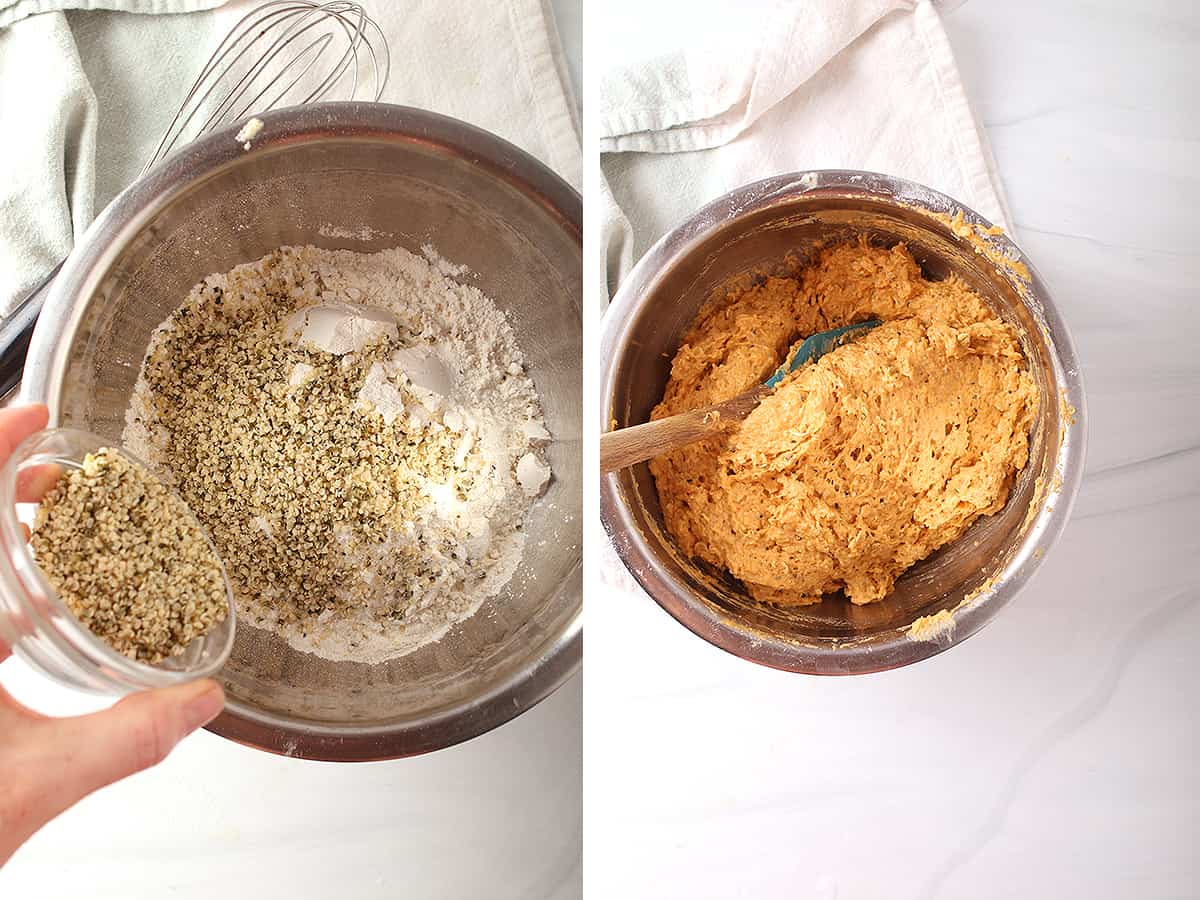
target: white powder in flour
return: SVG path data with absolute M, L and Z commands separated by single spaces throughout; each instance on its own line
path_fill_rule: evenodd
M 489 297 L 455 279 L 464 273 L 424 247 L 425 258 L 398 248 L 370 255 L 305 247 L 284 249 L 198 284 L 178 311 L 155 332 L 127 416 L 124 444 L 177 486 L 212 534 L 236 588 L 241 619 L 277 632 L 296 648 L 331 658 L 374 662 L 408 653 L 441 637 L 509 582 L 523 553 L 525 516 L 551 476 L 544 449 L 551 438 L 510 325 Z

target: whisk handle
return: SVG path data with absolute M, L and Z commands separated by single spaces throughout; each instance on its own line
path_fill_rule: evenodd
M 22 300 L 15 311 L 0 324 L 0 398 L 6 398 L 20 384 L 28 350 L 35 324 L 55 279 L 65 260 L 56 265 L 43 281 Z

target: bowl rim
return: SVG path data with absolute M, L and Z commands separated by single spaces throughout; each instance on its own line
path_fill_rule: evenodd
M 531 154 L 494 134 L 457 119 L 413 107 L 361 101 L 340 101 L 291 106 L 256 115 L 264 125 L 247 150 L 234 138 L 245 121 L 234 122 L 176 150 L 117 195 L 85 231 L 56 278 L 32 336 L 21 385 L 21 402 L 44 402 L 50 407 L 50 427 L 58 424 L 56 401 L 61 392 L 65 355 L 84 313 L 76 298 L 94 295 L 102 278 L 131 240 L 177 197 L 249 156 L 270 154 L 310 139 L 378 139 L 419 143 L 483 169 L 531 198 L 582 249 L 583 217 L 581 196 L 572 186 Z M 333 726 L 266 715 L 230 697 L 224 712 L 205 728 L 239 743 L 290 756 L 329 761 L 360 761 L 397 758 L 428 752 L 465 741 L 500 726 L 545 699 L 582 667 L 582 564 L 580 560 L 559 588 L 576 594 L 575 608 L 558 633 L 549 637 L 525 665 L 475 698 L 403 723 Z
M 880 173 L 853 170 L 827 169 L 786 173 L 743 185 L 707 204 L 661 238 L 643 255 L 620 285 L 602 320 L 599 383 L 600 432 L 606 431 L 613 420 L 617 362 L 630 345 L 632 323 L 662 275 L 720 229 L 735 220 L 789 204 L 797 198 L 864 199 L 887 203 L 923 213 L 946 228 L 959 221 L 987 246 L 987 256 L 1013 286 L 1027 307 L 1031 298 L 1041 307 L 1030 311 L 1045 324 L 1060 402 L 1072 406 L 1075 416 L 1064 431 L 1055 460 L 1055 470 L 1062 482 L 1058 492 L 1046 497 L 1019 548 L 1004 565 L 992 586 L 952 610 L 952 622 L 920 638 L 910 635 L 908 626 L 893 629 L 868 642 L 790 641 L 750 627 L 710 607 L 652 551 L 637 528 L 618 472 L 601 475 L 600 510 L 603 526 L 622 562 L 650 597 L 685 628 L 719 648 L 748 661 L 785 671 L 815 675 L 850 675 L 884 671 L 921 661 L 956 645 L 979 630 L 1028 583 L 1064 529 L 1081 481 L 1086 448 L 1086 404 L 1078 357 L 1071 337 L 1041 278 L 1020 249 L 1004 232 L 994 233 L 992 224 L 963 203 L 919 183 Z M 998 259 L 1018 264 L 1000 266 Z

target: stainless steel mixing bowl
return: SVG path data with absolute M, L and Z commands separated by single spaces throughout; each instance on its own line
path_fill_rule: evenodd
M 705 207 L 651 248 L 625 280 L 605 316 L 601 348 L 601 428 L 643 423 L 662 395 L 671 360 L 687 328 L 705 301 L 768 274 L 794 274 L 824 242 L 863 234 L 888 245 L 904 240 L 930 278 L 958 273 L 1016 328 L 1042 398 L 1031 436 L 1030 461 L 1017 479 L 1004 510 L 978 520 L 961 538 L 911 568 L 882 602 L 859 607 L 834 597 L 812 606 L 785 608 L 756 603 L 734 578 L 685 558 L 665 531 L 653 480 L 645 464 L 601 478 L 601 510 L 604 524 L 625 564 L 650 595 L 679 622 L 708 641 L 743 658 L 785 670 L 817 674 L 854 674 L 893 668 L 924 659 L 970 636 L 1001 609 L 1031 577 L 1065 524 L 1082 472 L 1085 438 L 1083 387 L 1071 339 L 1043 284 L 1006 236 L 986 233 L 990 223 L 947 196 L 901 179 L 864 172 L 820 171 L 779 176 L 742 187 Z
M 329 661 L 295 651 L 273 635 L 240 623 L 232 657 L 220 676 L 228 695 L 227 710 L 209 729 L 237 741 L 290 755 L 335 760 L 389 758 L 425 752 L 473 737 L 518 715 L 554 690 L 579 666 L 581 651 L 581 202 L 577 193 L 532 157 L 494 136 L 440 115 L 389 105 L 341 103 L 290 108 L 261 116 L 265 126 L 247 151 L 233 138 L 237 127 L 216 133 L 174 155 L 121 195 L 89 229 L 54 285 L 33 337 L 23 381 L 24 399 L 49 403 L 53 424 L 76 426 L 116 440 L 150 335 L 201 278 L 293 243 L 371 251 L 399 245 L 418 252 L 424 243 L 475 273 L 473 282 L 507 312 L 543 402 L 553 442 L 548 451 L 555 478 L 530 515 L 524 561 L 508 588 L 440 642 L 379 666 Z

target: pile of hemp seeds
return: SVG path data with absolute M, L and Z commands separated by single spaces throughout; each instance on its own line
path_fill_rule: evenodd
M 105 447 L 86 455 L 81 468 L 65 469 L 40 502 L 30 542 L 37 563 L 68 609 L 97 637 L 128 658 L 151 665 L 183 651 L 188 644 L 223 621 L 229 612 L 227 586 L 220 560 L 186 504 L 152 473 L 115 449 Z

